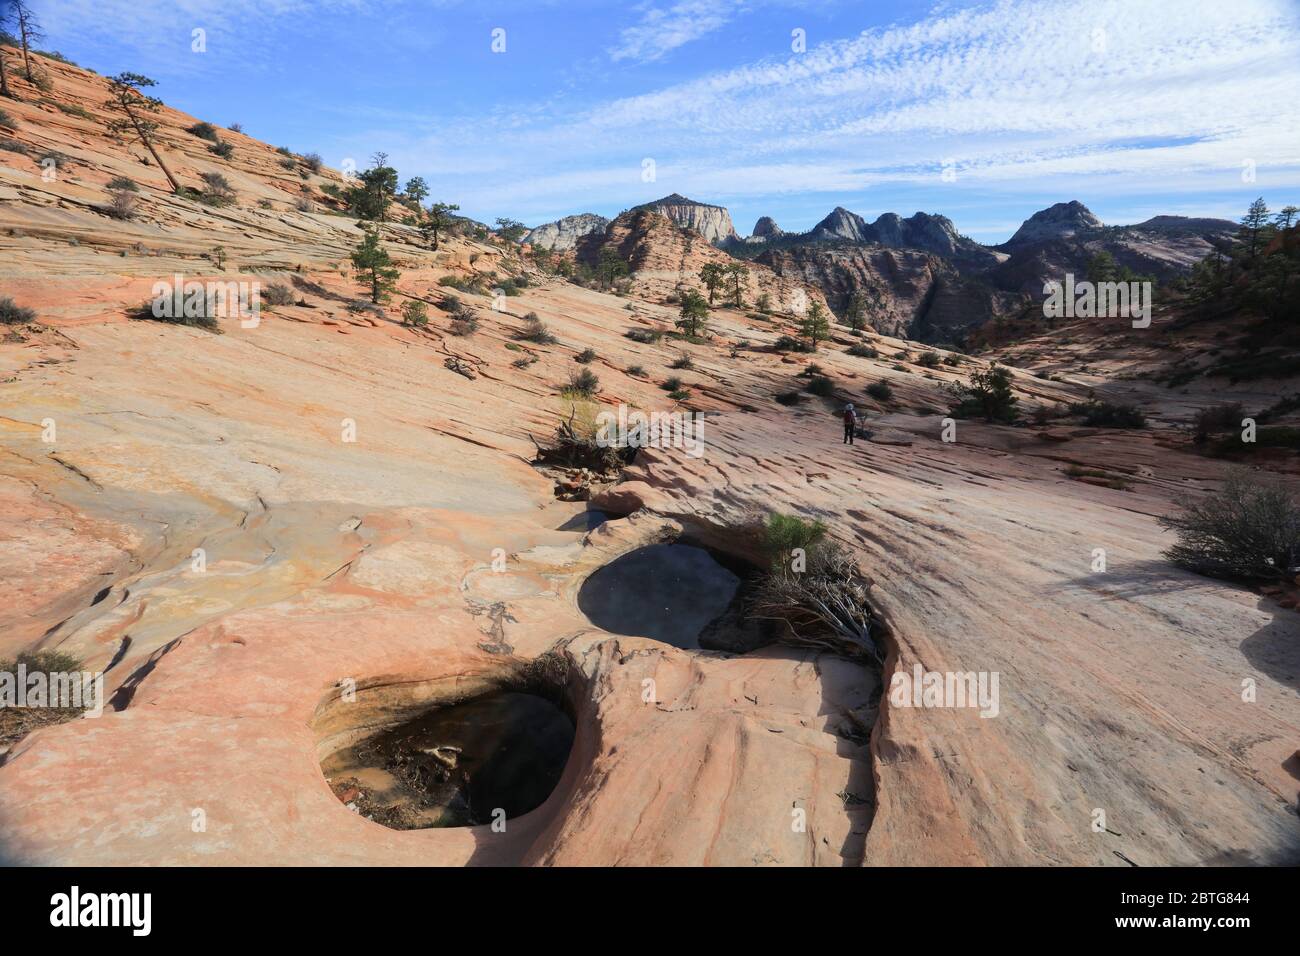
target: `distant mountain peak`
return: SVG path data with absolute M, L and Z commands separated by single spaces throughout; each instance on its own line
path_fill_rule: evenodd
M 658 200 L 635 207 L 636 210 L 649 210 L 661 213 L 681 226 L 695 231 L 712 243 L 738 238 L 727 208 L 692 200 L 675 192 Z
M 567 251 L 573 249 L 582 236 L 595 232 L 603 232 L 609 224 L 609 219 L 592 213 L 583 213 L 564 217 L 556 221 L 543 224 L 527 232 L 521 241 L 535 246 L 556 251 Z
M 1006 245 L 1069 237 L 1078 233 L 1102 228 L 1104 224 L 1082 203 L 1077 200 L 1060 202 L 1035 213 L 1025 221 L 1011 238 Z

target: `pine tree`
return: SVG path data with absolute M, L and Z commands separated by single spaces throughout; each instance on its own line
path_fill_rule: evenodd
M 156 85 L 152 79 L 135 73 L 123 72 L 108 79 L 112 96 L 104 105 L 105 109 L 121 113 L 122 117 L 109 121 L 108 128 L 117 135 L 133 130 L 141 142 L 149 151 L 168 180 L 174 192 L 181 192 L 181 186 L 164 162 L 155 145 L 154 136 L 159 124 L 146 118 L 143 114 L 160 112 L 162 103 L 160 99 L 140 93 L 141 89 Z
M 9 20 L 17 26 L 23 56 L 25 76 L 29 82 L 36 83 L 36 77 L 33 71 L 31 61 L 31 46 L 46 37 L 26 0 L 9 0 Z
M 818 302 L 813 302 L 800 324 L 801 334 L 808 339 L 811 351 L 816 351 L 818 342 L 829 337 L 830 331 L 830 324 L 823 308 Z
M 721 263 L 709 262 L 702 267 L 699 273 L 699 277 L 708 290 L 708 305 L 713 306 L 716 291 L 723 285 L 727 276 L 727 269 Z
M 737 308 L 744 308 L 743 290 L 747 287 L 749 278 L 748 270 L 744 264 L 737 262 L 725 266 L 725 271 L 732 284 L 732 291 L 733 305 Z
M 459 205 L 440 203 L 433 203 L 427 211 L 426 215 L 419 228 L 423 236 L 430 244 L 430 249 L 434 251 L 438 249 L 440 238 L 443 234 L 450 230 L 454 222 L 452 214 L 460 209 Z
M 1249 258 L 1255 259 L 1260 235 L 1267 228 L 1269 211 L 1262 197 L 1260 197 L 1251 204 L 1246 215 L 1241 221 L 1243 231 L 1249 238 Z
M 379 304 L 386 300 L 389 292 L 394 288 L 400 273 L 393 265 L 389 254 L 381 247 L 378 232 L 372 229 L 367 229 L 363 238 L 351 256 L 351 260 L 356 268 L 359 280 L 369 287 L 372 303 Z
M 430 194 L 426 183 L 422 178 L 417 176 L 409 179 L 404 189 L 404 195 L 407 200 L 418 208 L 424 200 Z
M 15 98 L 12 93 L 9 86 L 5 61 L 3 54 L 3 48 L 4 44 L 0 41 L 0 95 L 9 98 Z M 4 17 L 0 14 L 0 27 L 2 27 L 4 22 Z
M 701 293 L 692 289 L 685 293 L 682 299 L 679 312 L 680 318 L 675 324 L 680 328 L 685 336 L 692 339 L 702 337 L 707 331 L 707 321 L 709 313 L 709 303 Z

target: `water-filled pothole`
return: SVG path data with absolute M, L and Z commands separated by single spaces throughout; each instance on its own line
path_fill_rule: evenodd
M 345 747 L 322 760 L 322 771 L 340 800 L 368 818 L 394 829 L 473 826 L 516 817 L 537 808 L 548 798 L 561 778 L 576 733 L 571 717 L 551 699 L 526 691 L 498 689 L 467 700 L 439 707 Z
M 610 633 L 651 638 L 681 648 L 699 648 L 701 631 L 731 607 L 743 580 L 717 560 L 708 550 L 685 544 L 657 544 L 631 551 L 592 573 L 578 592 L 578 605 L 591 622 Z

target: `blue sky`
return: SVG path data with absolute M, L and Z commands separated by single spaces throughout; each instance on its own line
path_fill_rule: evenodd
M 1054 202 L 1079 198 L 1107 223 L 1135 222 L 1159 213 L 1237 217 L 1257 194 L 1275 208 L 1300 200 L 1300 3 L 1292 0 L 988 0 L 982 2 L 654 0 L 639 3 L 461 0 L 32 0 L 50 36 L 45 45 L 105 74 L 129 69 L 155 77 L 165 102 L 219 125 L 240 121 L 248 134 L 301 152 L 316 151 L 335 168 L 384 150 L 403 176 L 423 175 L 434 195 L 482 221 L 510 215 L 531 225 L 581 211 L 607 215 L 672 192 L 728 206 L 742 235 L 764 214 L 788 230 L 806 229 L 839 204 L 873 219 L 883 211 L 944 213 L 976 240 L 1002 242 L 1029 214 Z M 191 51 L 195 29 L 206 30 L 206 52 Z M 493 30 L 504 30 L 504 52 L 493 52 Z

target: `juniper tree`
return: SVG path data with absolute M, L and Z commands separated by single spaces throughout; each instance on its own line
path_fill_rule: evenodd
M 394 288 L 400 273 L 393 265 L 389 255 L 380 244 L 378 232 L 373 229 L 367 229 L 363 238 L 350 257 L 357 270 L 359 280 L 369 287 L 372 303 L 378 304 L 385 300 L 389 292 Z
M 132 130 L 151 154 L 166 177 L 174 192 L 181 192 L 181 186 L 164 162 L 156 147 L 154 137 L 159 125 L 143 116 L 160 112 L 162 104 L 160 99 L 143 94 L 140 90 L 156 85 L 155 81 L 143 75 L 127 72 L 108 78 L 111 96 L 103 108 L 122 114 L 120 118 L 110 120 L 107 126 L 116 135 Z

